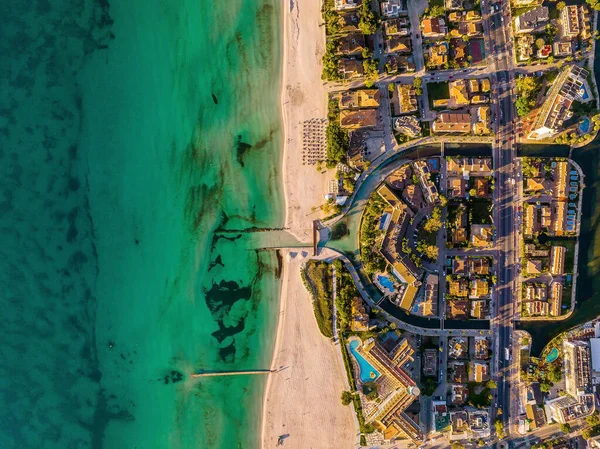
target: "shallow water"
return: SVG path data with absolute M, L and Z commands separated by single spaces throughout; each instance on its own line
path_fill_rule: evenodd
M 199 369 L 268 368 L 278 306 L 278 262 L 274 251 L 255 251 L 257 238 L 245 239 L 247 228 L 279 227 L 283 221 L 279 173 L 281 136 L 278 105 L 279 61 L 279 4 L 273 0 L 235 1 L 224 3 L 188 1 L 42 1 L 2 4 L 2 93 L 0 108 L 0 222 L 1 236 L 1 375 L 0 448 L 213 448 L 257 447 L 263 379 L 243 377 L 192 381 L 188 374 Z

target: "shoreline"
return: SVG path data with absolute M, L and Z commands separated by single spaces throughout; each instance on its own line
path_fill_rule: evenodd
M 341 372 L 335 352 L 337 349 L 331 340 L 321 335 L 314 317 L 312 300 L 302 284 L 300 268 L 310 257 L 308 247 L 282 250 L 282 269 L 278 314 L 270 370 L 281 368 L 281 372 L 268 374 L 263 394 L 260 430 L 260 448 L 267 449 L 275 446 L 278 437 L 286 434 L 285 447 L 293 448 L 318 447 L 322 449 L 354 445 L 354 414 L 351 408 L 343 406 L 339 398 L 344 386 L 345 373 Z M 321 56 L 324 50 L 324 30 L 321 26 L 321 5 L 319 0 L 312 0 L 300 6 L 297 2 L 285 2 L 280 13 L 282 34 L 282 66 L 279 90 L 283 148 L 281 164 L 284 202 L 284 228 L 301 242 L 312 242 L 312 221 L 321 214 L 312 207 L 322 204 L 330 180 L 334 178 L 335 173 L 317 171 L 315 166 L 303 164 L 301 132 L 304 120 L 327 117 L 326 87 L 321 79 Z M 329 432 L 316 430 L 315 423 L 329 424 L 328 428 L 349 429 L 334 438 Z

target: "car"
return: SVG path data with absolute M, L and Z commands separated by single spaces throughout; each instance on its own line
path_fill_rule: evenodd
M 576 207 L 576 204 L 571 202 L 567 205 L 570 207 Z
M 416 38 L 419 39 L 420 38 L 419 34 L 416 34 Z

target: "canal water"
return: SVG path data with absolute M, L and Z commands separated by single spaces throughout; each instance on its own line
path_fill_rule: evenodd
M 595 140 L 587 146 L 573 150 L 572 159 L 580 165 L 585 175 L 585 188 L 583 192 L 582 217 L 578 264 L 579 275 L 577 279 L 575 312 L 566 320 L 558 322 L 532 323 L 516 326 L 527 331 L 533 336 L 532 355 L 538 355 L 546 344 L 558 334 L 576 325 L 583 323 L 600 315 L 600 208 L 598 203 L 600 187 L 600 137 L 597 136 Z M 523 146 L 520 155 L 533 156 L 560 156 L 565 157 L 568 153 L 568 148 L 563 145 L 551 145 L 549 146 Z M 596 46 L 594 71 L 596 75 L 596 84 L 600 83 L 600 46 Z

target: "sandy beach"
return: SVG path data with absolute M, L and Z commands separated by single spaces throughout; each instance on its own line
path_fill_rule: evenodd
M 285 251 L 278 327 L 271 369 L 281 370 L 276 374 L 269 375 L 264 397 L 262 424 L 262 449 L 275 448 L 279 437 L 285 435 L 283 447 L 299 449 L 353 447 L 355 442 L 355 427 L 352 407 L 341 405 L 340 395 L 345 388 L 345 374 L 333 342 L 320 334 L 313 313 L 311 300 L 302 283 L 300 269 L 305 258 L 302 252 Z M 300 240 L 312 244 L 312 221 L 321 216 L 319 211 L 313 212 L 313 208 L 323 204 L 329 181 L 334 178 L 334 173 L 319 173 L 314 165 L 302 165 L 302 122 L 316 118 L 327 118 L 326 90 L 320 77 L 325 38 L 324 28 L 318 25 L 322 23 L 319 0 L 308 0 L 302 3 L 292 0 L 283 6 L 283 62 L 281 94 L 284 135 L 284 154 L 282 166 L 286 208 L 285 226 Z M 313 254 L 308 248 L 304 254 Z
M 262 449 L 276 448 L 279 435 L 288 435 L 284 440 L 283 448 L 304 449 L 352 448 L 355 444 L 355 426 L 352 406 L 342 406 L 340 396 L 344 388 L 345 373 L 333 343 L 321 335 L 313 316 L 312 305 L 301 280 L 300 267 L 305 258 L 299 253 L 288 251 L 284 257 L 285 261 L 278 332 L 271 369 L 278 369 L 278 373 L 269 375 L 263 406 Z

